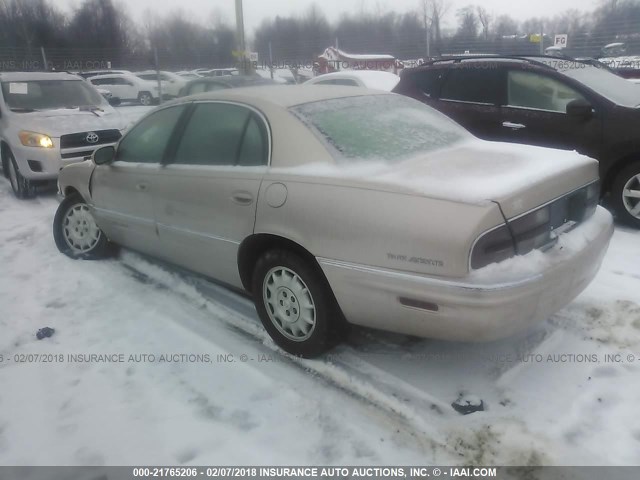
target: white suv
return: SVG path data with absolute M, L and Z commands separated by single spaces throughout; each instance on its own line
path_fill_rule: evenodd
M 132 74 L 110 74 L 90 77 L 88 81 L 97 87 L 110 91 L 114 97 L 120 98 L 122 101 L 129 102 L 134 101 L 146 106 L 151 105 L 159 100 L 159 91 L 157 82 L 144 80 Z
M 126 122 L 90 84 L 75 75 L 64 73 L 14 73 L 0 73 L 0 148 L 3 174 L 10 180 L 13 191 L 18 198 L 28 198 L 35 195 L 35 186 L 55 181 L 60 170 L 68 164 L 82 161 L 90 157 L 96 147 L 116 143 L 120 138 L 125 128 Z
M 162 93 L 163 97 L 172 98 L 178 97 L 181 90 L 186 84 L 188 80 L 172 72 L 164 71 L 158 72 L 154 70 L 146 70 L 148 71 L 136 72 L 135 75 L 144 80 L 154 82 L 157 87 L 158 78 L 161 83 Z

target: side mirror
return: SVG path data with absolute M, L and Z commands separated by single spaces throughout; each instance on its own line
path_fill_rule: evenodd
M 116 150 L 114 146 L 107 146 L 96 149 L 91 156 L 92 160 L 96 165 L 106 165 L 114 161 L 115 158 Z
M 591 104 L 587 101 L 583 99 L 575 99 L 567 104 L 566 110 L 567 115 L 574 117 L 580 118 L 587 119 L 591 117 L 593 113 L 593 108 Z
M 112 97 L 108 99 L 108 103 L 112 106 L 117 106 L 121 105 L 121 101 L 120 97 Z

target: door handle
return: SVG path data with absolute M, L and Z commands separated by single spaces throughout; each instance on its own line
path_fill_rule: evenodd
M 141 192 L 147 191 L 148 187 L 149 186 L 145 183 L 139 183 L 136 185 L 136 189 L 139 191 L 143 191 Z
M 234 192 L 231 197 L 234 202 L 240 205 L 249 205 L 253 203 L 253 196 L 248 192 L 244 192 L 240 191 L 242 192 Z
M 527 127 L 523 124 L 510 122 L 508 121 L 506 121 L 502 123 L 502 126 L 508 128 L 515 130 L 518 130 L 526 128 Z

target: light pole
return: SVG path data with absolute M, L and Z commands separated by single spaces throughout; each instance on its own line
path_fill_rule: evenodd
M 240 73 L 244 75 L 247 74 L 247 66 L 246 51 L 245 40 L 244 27 L 243 8 L 243 4 L 242 0 L 235 0 L 236 16 L 236 37 L 237 49 L 241 56 L 240 60 L 241 62 Z

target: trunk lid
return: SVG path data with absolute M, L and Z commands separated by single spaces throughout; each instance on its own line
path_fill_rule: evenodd
M 373 170 L 366 180 L 398 191 L 464 203 L 481 204 L 494 201 L 500 204 L 506 217 L 511 218 L 564 195 L 598 179 L 598 162 L 575 152 L 524 145 L 483 141 L 474 139 L 455 146 L 391 165 L 386 169 Z

